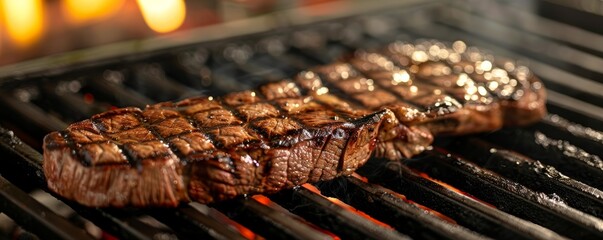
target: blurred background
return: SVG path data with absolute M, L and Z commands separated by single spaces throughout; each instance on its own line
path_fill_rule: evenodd
M 328 2 L 337 3 L 325 9 L 314 9 L 313 14 L 324 14 L 348 4 L 353 4 L 354 1 L 332 0 L 200 0 L 195 1 L 175 0 L 123 0 L 1 0 L 0 5 L 0 66 L 38 57 L 120 41 L 148 38 L 215 24 L 266 14 L 285 9 L 323 4 Z
M 295 17 L 287 16 L 289 9 L 295 9 L 296 13 L 308 16 L 325 15 L 335 15 L 345 11 L 349 16 L 349 11 L 360 5 L 372 5 L 376 8 L 390 5 L 398 1 L 378 0 L 372 1 L 368 4 L 364 1 L 356 0 L 165 0 L 161 1 L 153 0 L 0 0 L 0 66 L 49 55 L 111 43 L 152 38 L 232 21 L 239 21 L 259 16 L 268 16 L 268 22 L 261 23 L 277 28 L 296 22 Z M 570 1 L 564 0 L 525 1 L 512 0 L 509 4 L 522 6 L 523 11 L 532 12 L 603 34 L 603 27 L 597 26 L 603 12 L 603 1 L 595 0 Z M 505 15 L 503 11 L 487 2 L 471 0 L 452 1 L 466 4 L 464 8 L 475 9 L 496 15 Z

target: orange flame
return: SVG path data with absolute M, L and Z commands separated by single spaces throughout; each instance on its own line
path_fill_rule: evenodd
M 183 24 L 186 14 L 186 8 L 183 0 L 137 0 L 139 6 L 146 24 L 155 32 L 164 33 L 170 32 L 178 28 Z
M 362 182 L 369 183 L 369 182 L 368 178 L 360 175 L 354 172 L 351 176 L 358 179 L 362 181 Z
M 318 231 L 319 231 L 328 235 L 334 240 L 340 240 L 341 238 L 329 231 L 319 227 L 311 223 L 304 220 L 305 219 L 300 218 L 299 220 L 303 223 Z M 269 198 L 263 195 L 255 195 L 251 197 L 258 202 L 269 207 L 277 204 L 273 202 Z
M 410 204 L 412 204 L 438 217 L 450 223 L 457 224 L 457 222 L 451 218 L 435 210 L 408 199 L 406 196 L 401 194 L 394 191 L 390 191 L 389 193 L 393 195 Z
M 217 220 L 234 228 L 246 239 L 252 240 L 259 239 L 265 239 L 260 236 L 256 234 L 252 231 L 244 226 L 232 220 L 218 211 L 212 208 L 210 208 L 209 215 Z
M 110 16 L 118 11 L 124 4 L 125 0 L 64 0 L 62 6 L 69 20 L 75 23 L 83 23 L 92 20 L 104 18 Z
M 16 46 L 22 48 L 27 47 L 38 41 L 41 37 L 44 29 L 44 23 L 43 0 L 2 0 L 2 3 L 7 31 L 9 36 Z
M 268 197 L 261 195 L 256 195 L 252 196 L 252 198 L 264 205 L 266 205 L 268 206 L 272 204 L 272 202 Z
M 481 203 L 491 207 L 496 208 L 495 206 L 480 199 L 474 196 L 455 187 L 449 184 L 439 180 L 432 178 L 426 173 L 415 170 L 412 171 L 414 171 L 420 176 L 448 189 L 459 194 L 467 197 Z
M 456 221 L 449 217 L 437 211 L 425 206 L 413 201 L 408 199 L 406 196 L 394 191 L 389 189 L 385 189 L 388 193 L 393 195 L 406 202 L 410 204 L 412 204 L 424 210 L 425 211 L 429 212 L 438 217 L 442 219 L 451 223 L 456 224 Z M 364 182 L 369 183 L 368 178 L 367 178 L 356 173 L 353 173 L 351 176 L 356 178 Z
M 327 197 L 321 194 L 320 190 L 314 186 L 310 184 L 307 183 L 302 185 L 305 188 L 324 197 L 335 204 L 364 218 L 378 225 L 389 229 L 394 229 L 391 226 L 374 218 L 371 216 L 347 204 L 336 198 L 331 197 Z

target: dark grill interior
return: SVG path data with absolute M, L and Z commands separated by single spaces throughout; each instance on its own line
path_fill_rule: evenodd
M 479 239 L 486 238 L 509 239 L 603 239 L 603 133 L 603 67 L 603 36 L 589 25 L 574 21 L 564 23 L 558 14 L 576 15 L 576 9 L 546 1 L 467 1 L 402 2 L 397 7 L 305 24 L 294 24 L 285 28 L 178 46 L 57 68 L 50 64 L 24 73 L 7 71 L 0 81 L 0 210 L 20 226 L 8 229 L 0 228 L 0 239 L 34 237 L 59 239 L 175 239 L 179 238 L 256 239 L 271 238 L 304 239 Z M 544 81 L 548 89 L 550 114 L 535 126 L 519 129 L 508 129 L 467 137 L 438 139 L 431 150 L 415 158 L 396 162 L 372 159 L 352 176 L 313 185 L 307 185 L 268 196 L 252 196 L 208 206 L 192 203 L 173 209 L 103 209 L 89 208 L 64 200 L 49 202 L 35 196 L 44 196 L 45 182 L 41 168 L 41 139 L 47 132 L 64 129 L 67 124 L 115 107 L 136 106 L 200 95 L 217 95 L 252 88 L 263 82 L 284 79 L 308 67 L 331 62 L 359 48 L 377 47 L 396 40 L 411 41 L 420 38 L 432 38 L 448 41 L 460 40 L 490 50 L 493 54 L 524 60 Z M 590 14 L 586 17 L 601 21 L 601 16 Z

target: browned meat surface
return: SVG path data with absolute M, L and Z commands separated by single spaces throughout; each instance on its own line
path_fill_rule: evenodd
M 174 206 L 192 200 L 207 203 L 228 199 L 244 194 L 271 193 L 308 182 L 316 182 L 350 174 L 373 155 L 394 159 L 414 156 L 430 145 L 434 135 L 456 135 L 495 130 L 504 125 L 525 125 L 539 120 L 545 113 L 545 91 L 540 81 L 523 66 L 517 66 L 512 62 L 497 62 L 490 56 L 457 42 L 452 47 L 435 42 L 425 42 L 420 44 L 393 43 L 381 51 L 359 51 L 347 61 L 318 67 L 301 73 L 292 80 L 269 83 L 256 89 L 229 94 L 218 98 L 202 97 L 152 105 L 143 110 L 136 108 L 117 109 L 96 115 L 87 120 L 73 124 L 63 131 L 50 133 L 44 140 L 44 169 L 49 188 L 63 196 L 89 206 Z

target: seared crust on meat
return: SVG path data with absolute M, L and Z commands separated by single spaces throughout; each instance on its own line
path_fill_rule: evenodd
M 371 155 L 393 159 L 415 156 L 430 145 L 435 135 L 457 135 L 496 130 L 501 127 L 524 125 L 537 121 L 546 114 L 544 86 L 527 68 L 508 62 L 497 62 L 489 55 L 457 42 L 449 46 L 431 40 L 416 44 L 394 43 L 379 51 L 359 51 L 347 61 L 317 67 L 300 73 L 292 79 L 269 83 L 259 87 L 257 91 L 248 90 L 219 97 L 201 97 L 152 105 L 142 110 L 137 108 L 122 108 L 95 115 L 88 120 L 72 124 L 64 131 L 51 133 L 44 138 L 44 170 L 50 189 L 65 197 L 89 206 L 103 207 L 142 206 L 173 206 L 192 200 L 207 203 L 229 199 L 245 194 L 271 193 L 308 182 L 323 181 L 350 174 L 367 161 Z
M 183 177 L 183 167 L 178 158 L 163 146 L 159 146 L 160 142 L 149 141 L 147 145 L 122 145 L 101 135 L 99 129 L 89 120 L 71 125 L 65 132 L 54 132 L 46 136 L 44 140 L 44 172 L 50 189 L 67 198 L 72 199 L 89 206 L 148 206 L 152 205 L 163 206 L 175 206 L 181 201 L 186 201 L 188 197 L 185 183 Z M 141 159 L 135 164 L 130 163 L 126 156 L 126 151 L 130 151 Z M 159 153 L 157 149 L 165 150 L 167 154 Z M 121 113 L 123 108 L 114 112 Z

